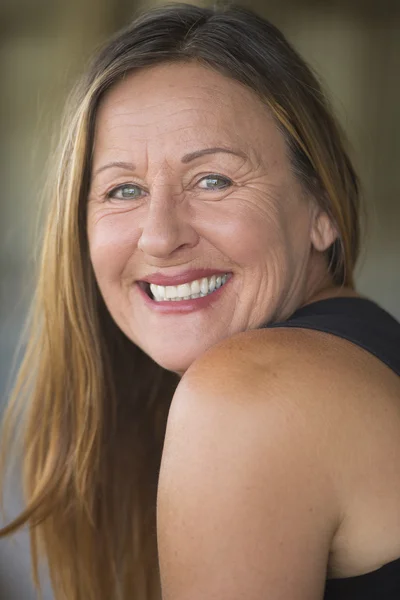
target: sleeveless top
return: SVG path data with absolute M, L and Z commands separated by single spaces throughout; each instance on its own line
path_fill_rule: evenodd
M 400 323 L 374 302 L 365 298 L 349 297 L 341 297 L 317 301 L 299 309 L 286 321 L 268 324 L 264 328 L 290 327 L 311 329 L 329 333 L 352 342 L 374 355 L 400 376 Z M 325 589 L 324 600 L 400 600 L 400 558 L 400 557 L 376 570 L 362 575 L 352 577 L 327 579 Z

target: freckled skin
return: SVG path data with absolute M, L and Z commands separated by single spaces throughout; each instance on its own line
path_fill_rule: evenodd
M 293 175 L 284 140 L 267 108 L 253 92 L 238 83 L 196 63 L 155 66 L 128 76 L 109 91 L 99 107 L 94 146 L 93 173 L 109 162 L 132 162 L 132 167 L 112 167 L 93 176 L 88 201 L 88 233 L 91 258 L 99 286 L 112 317 L 128 337 L 165 368 L 182 374 L 193 361 L 215 343 L 242 331 L 256 328 L 270 319 L 284 318 L 330 283 L 321 249 L 328 247 L 335 237 L 332 228 L 325 228 L 317 251 L 314 247 L 319 211 Z M 211 268 L 233 273 L 233 279 L 215 302 L 205 309 L 186 314 L 158 314 L 145 305 L 134 283 L 149 274 L 160 271 L 170 275 L 197 268 Z M 223 147 L 241 151 L 246 157 L 219 152 L 203 156 L 185 164 L 181 160 L 184 154 L 211 147 Z M 140 197 L 127 199 L 107 198 L 107 192 L 122 184 L 134 184 L 142 191 Z M 230 179 L 232 184 L 221 189 L 203 189 L 199 182 L 209 173 Z

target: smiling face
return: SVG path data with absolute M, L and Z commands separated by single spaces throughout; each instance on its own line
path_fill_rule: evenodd
M 91 186 L 88 202 L 88 233 L 91 258 L 98 284 L 111 315 L 122 331 L 158 363 L 169 370 L 183 373 L 197 357 L 215 343 L 236 333 L 255 328 L 268 321 L 287 317 L 326 283 L 326 262 L 321 252 L 334 240 L 334 233 L 326 218 L 306 194 L 293 174 L 284 139 L 266 107 L 254 93 L 237 82 L 195 63 L 159 65 L 130 75 L 109 90 L 99 108 L 96 125 Z

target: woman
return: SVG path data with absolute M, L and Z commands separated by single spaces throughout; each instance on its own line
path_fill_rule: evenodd
M 338 129 L 313 73 L 274 27 L 246 10 L 233 7 L 212 9 L 177 4 L 146 13 L 118 35 L 99 53 L 79 86 L 68 115 L 46 234 L 31 338 L 5 429 L 4 444 L 10 439 L 16 402 L 27 406 L 23 453 L 27 509 L 1 532 L 6 535 L 29 523 L 36 583 L 38 551 L 47 556 L 56 599 L 160 598 L 183 600 L 394 598 L 400 593 L 400 435 L 399 324 L 374 303 L 357 295 L 352 280 L 359 244 L 359 185 Z

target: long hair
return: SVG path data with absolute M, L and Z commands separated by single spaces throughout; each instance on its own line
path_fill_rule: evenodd
M 96 112 L 104 93 L 129 72 L 168 62 L 197 61 L 247 86 L 260 96 L 284 135 L 292 167 L 301 182 L 330 216 L 340 234 L 327 253 L 329 268 L 335 284 L 353 286 L 353 271 L 359 248 L 359 199 L 358 180 L 345 149 L 343 139 L 315 75 L 275 27 L 252 12 L 236 6 L 224 6 L 213 9 L 177 4 L 147 11 L 100 49 L 69 101 L 55 179 L 50 186 L 51 197 L 28 345 L 6 416 L 2 436 L 2 467 L 4 479 L 16 433 L 20 433 L 25 503 L 23 513 L 0 531 L 4 537 L 25 525 L 29 525 L 34 580 L 40 592 L 38 561 L 41 554 L 46 557 L 56 600 L 148 600 L 160 597 L 155 518 L 157 482 L 169 405 L 179 379 L 161 368 L 124 336 L 110 316 L 98 289 L 89 257 L 86 227 L 86 206 L 91 173 L 91 160 Z

